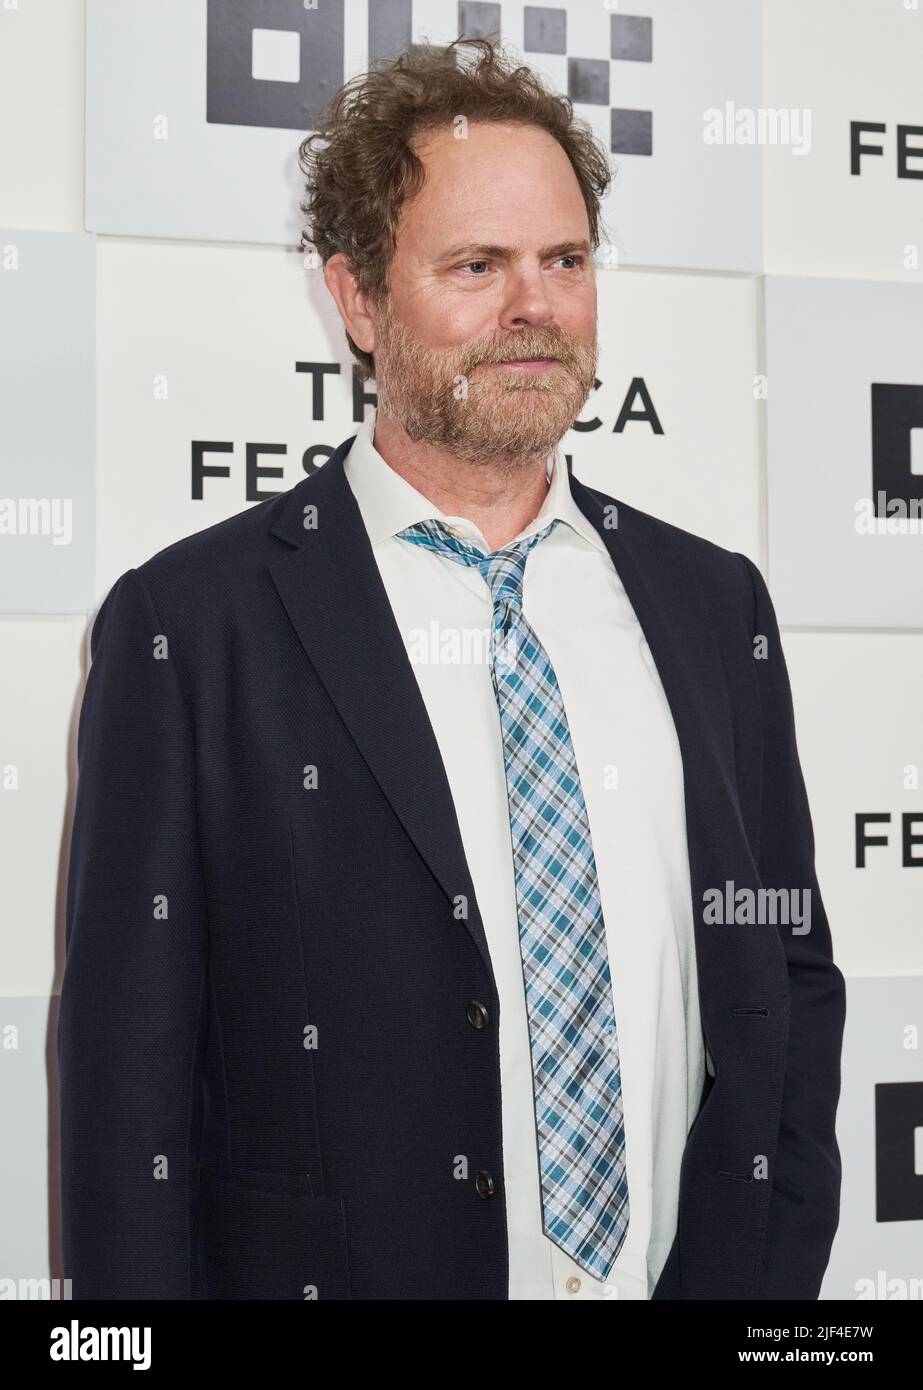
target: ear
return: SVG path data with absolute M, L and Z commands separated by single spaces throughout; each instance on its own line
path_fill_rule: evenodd
M 370 354 L 375 352 L 375 334 L 373 321 L 369 313 L 366 296 L 359 290 L 356 278 L 345 255 L 337 252 L 327 263 L 324 269 L 325 284 L 335 301 L 348 334 L 360 349 Z

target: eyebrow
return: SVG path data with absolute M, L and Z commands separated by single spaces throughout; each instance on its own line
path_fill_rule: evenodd
M 463 256 L 472 259 L 509 260 L 522 252 L 522 247 L 506 247 L 497 245 L 480 243 L 468 243 L 450 249 L 438 256 L 436 263 L 441 264 Z M 591 254 L 592 249 L 587 239 L 566 241 L 547 247 L 541 248 L 539 255 L 540 260 L 550 259 L 577 252 L 582 252 L 587 255 Z

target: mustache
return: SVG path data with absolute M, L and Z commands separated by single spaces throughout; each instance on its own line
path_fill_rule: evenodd
M 461 365 L 461 372 L 468 373 L 480 364 L 493 364 L 539 357 L 557 359 L 563 366 L 574 366 L 584 353 L 590 354 L 592 349 L 575 341 L 561 331 L 552 334 L 546 334 L 542 337 L 521 335 L 514 340 L 508 339 L 498 343 L 485 344 L 473 349 L 465 356 Z

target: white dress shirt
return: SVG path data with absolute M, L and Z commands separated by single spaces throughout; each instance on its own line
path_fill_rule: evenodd
M 478 570 L 397 538 L 397 531 L 437 516 L 486 553 L 490 548 L 471 520 L 444 514 L 389 466 L 374 447 L 374 411 L 356 436 L 344 464 L 444 762 L 498 989 L 504 1180 L 508 1229 L 510 1299 L 649 1299 L 676 1233 L 680 1160 L 704 1088 L 705 1062 L 698 998 L 681 757 L 671 713 L 648 645 L 603 540 L 572 498 L 565 462 L 557 450 L 549 457 L 549 490 L 540 511 L 515 539 L 528 537 L 556 517 L 561 521 L 527 556 L 522 608 L 554 666 L 566 710 L 589 819 L 605 925 L 620 1056 L 629 1197 L 629 1229 L 617 1260 L 605 1283 L 582 1270 L 542 1230 L 532 1074 L 501 729 L 487 656 L 493 607 L 489 587 Z

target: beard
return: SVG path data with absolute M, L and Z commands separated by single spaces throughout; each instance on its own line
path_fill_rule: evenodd
M 467 462 L 515 469 L 538 455 L 548 455 L 575 421 L 594 386 L 598 352 L 596 343 L 588 344 L 564 332 L 558 325 L 520 330 L 501 339 L 472 342 L 447 348 L 431 348 L 422 343 L 404 322 L 394 317 L 387 299 L 380 310 L 375 355 L 378 410 L 396 419 L 411 440 L 436 446 Z M 559 359 L 551 368 L 540 371 L 496 369 L 492 364 L 536 356 Z

